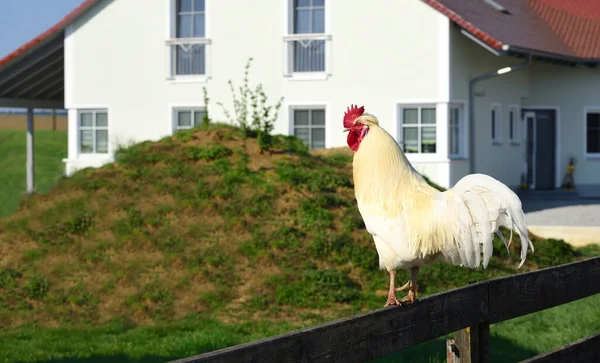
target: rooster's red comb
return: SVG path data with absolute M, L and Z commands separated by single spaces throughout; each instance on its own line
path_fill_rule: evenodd
M 360 108 L 355 105 L 351 105 L 351 106 L 347 108 L 347 110 L 344 115 L 343 123 L 345 128 L 350 128 L 353 124 L 354 120 L 364 114 L 364 106 L 361 106 Z

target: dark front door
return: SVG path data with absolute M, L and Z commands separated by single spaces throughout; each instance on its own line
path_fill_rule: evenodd
M 556 155 L 556 119 L 555 110 L 525 110 L 525 117 L 527 134 L 526 145 L 527 184 L 531 185 L 537 190 L 547 190 L 555 188 L 555 179 L 556 171 L 555 167 Z M 535 117 L 528 117 L 532 111 Z

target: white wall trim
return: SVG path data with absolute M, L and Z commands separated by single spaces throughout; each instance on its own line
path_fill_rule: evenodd
M 65 109 L 69 109 L 74 102 L 73 92 L 74 88 L 75 80 L 74 57 L 74 47 L 73 43 L 74 25 L 70 25 L 65 28 L 64 49 L 64 105 Z
M 494 108 L 497 112 L 496 123 L 496 139 L 492 139 L 490 134 L 490 142 L 494 145 L 501 145 L 503 141 L 503 119 L 502 104 L 494 102 L 491 102 L 488 114 L 489 118 L 490 132 L 492 127 L 491 120 L 491 113 Z
M 560 106 L 552 105 L 521 105 L 521 110 L 555 110 L 556 117 L 555 134 L 555 143 L 556 147 L 555 154 L 555 187 L 560 189 L 562 182 L 560 168 L 561 144 L 560 132 L 561 128 Z M 525 128 L 527 127 L 525 124 Z M 537 118 L 536 121 L 537 124 Z
M 520 122 L 522 118 L 521 118 L 520 114 L 521 106 L 516 104 L 508 104 L 508 128 L 509 126 L 508 135 L 508 140 L 511 145 L 515 146 L 519 146 L 523 136 L 521 135 L 522 131 L 519 126 L 521 126 Z M 515 123 L 513 126 L 513 130 L 515 138 L 511 138 L 510 133 L 510 115 L 513 110 L 515 111 L 515 116 L 513 119 Z
M 450 28 L 450 20 L 445 16 L 441 14 L 437 14 L 438 18 L 437 24 L 438 28 L 437 36 L 438 54 L 438 93 L 439 97 L 442 101 L 447 102 L 450 100 Z
M 459 133 L 461 138 L 461 153 L 458 155 L 452 155 L 448 150 L 448 158 L 452 160 L 468 160 L 469 156 L 468 139 L 469 141 L 469 131 L 468 122 L 469 118 L 468 100 L 451 100 L 449 103 L 449 108 L 455 106 L 459 106 L 462 110 L 462 123 L 460 127 Z M 450 124 L 449 120 L 450 114 L 448 116 L 448 129 L 449 131 Z M 450 146 L 449 135 L 448 136 L 448 148 Z
M 584 106 L 583 119 L 583 134 L 584 132 L 583 138 L 584 142 L 583 143 L 583 154 L 586 159 L 600 159 L 600 153 L 588 153 L 587 150 L 587 116 L 588 112 L 592 111 L 596 111 L 600 114 L 600 106 Z

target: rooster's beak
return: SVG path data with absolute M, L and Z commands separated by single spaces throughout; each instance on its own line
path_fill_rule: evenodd
M 344 128 L 343 132 L 347 132 L 351 130 L 348 128 Z

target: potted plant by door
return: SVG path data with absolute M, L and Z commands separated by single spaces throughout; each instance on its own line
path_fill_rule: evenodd
M 573 156 L 569 159 L 569 163 L 567 167 L 567 172 L 564 178 L 563 179 L 562 188 L 566 190 L 571 191 L 575 190 L 574 176 L 576 160 Z

